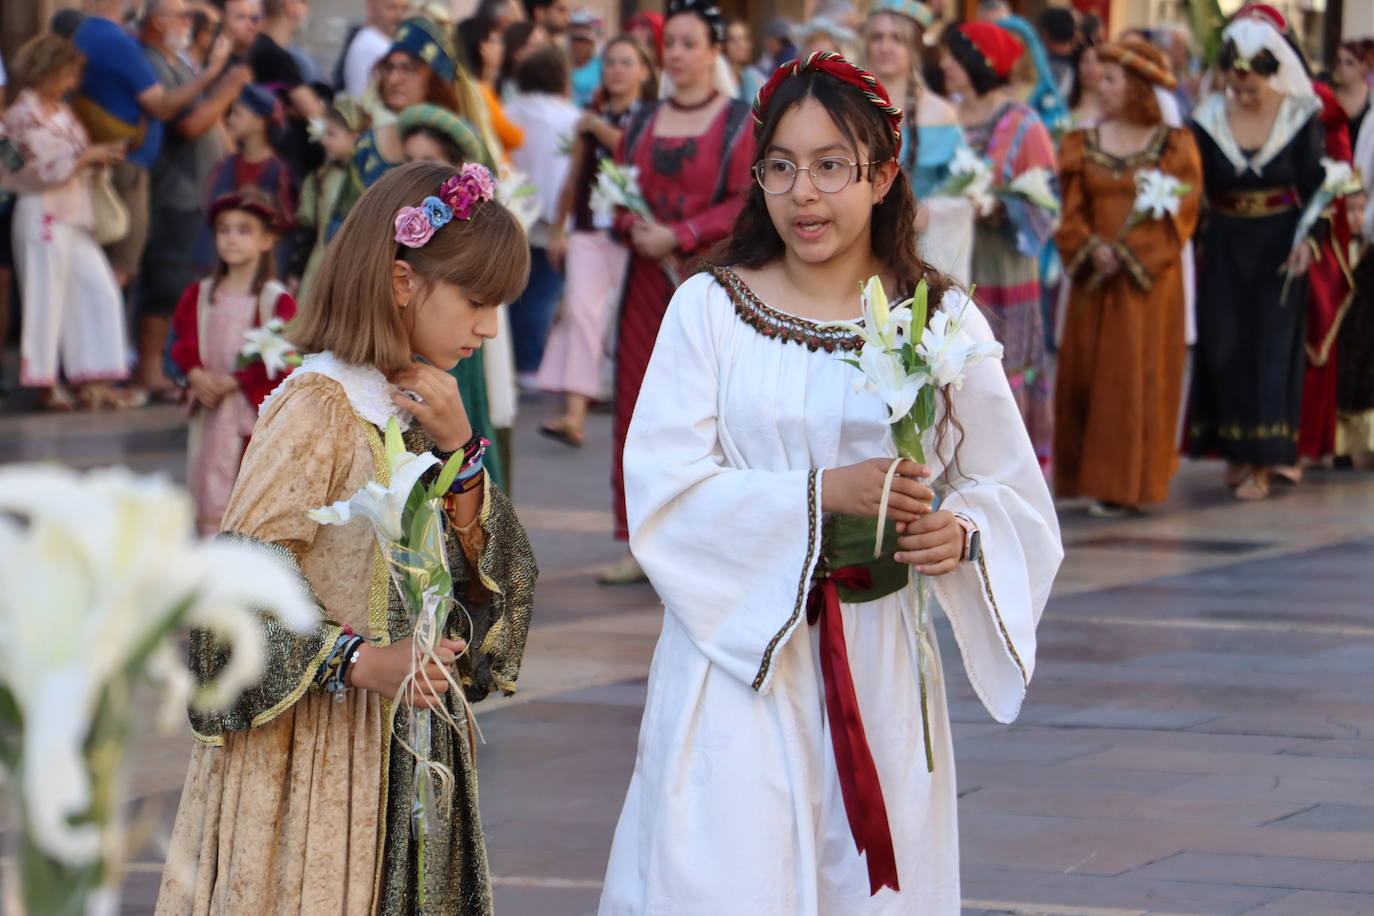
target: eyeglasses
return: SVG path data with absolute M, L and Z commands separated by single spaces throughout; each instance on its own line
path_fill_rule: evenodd
M 384 61 L 378 65 L 379 71 L 384 75 L 396 74 L 406 76 L 414 76 L 420 72 L 419 66 L 415 61 L 409 60 L 398 60 L 394 61 Z
M 877 164 L 877 162 L 857 162 L 846 157 L 824 157 L 816 160 L 804 169 L 787 159 L 775 158 L 763 159 L 754 166 L 755 179 L 766 193 L 777 195 L 788 193 L 793 189 L 799 171 L 806 170 L 815 189 L 823 193 L 837 193 L 843 190 L 855 177 L 859 169 Z

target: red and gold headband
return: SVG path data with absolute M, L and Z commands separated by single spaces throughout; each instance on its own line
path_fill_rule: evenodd
M 902 110 L 892 104 L 887 91 L 874 75 L 850 62 L 840 54 L 833 52 L 814 52 L 807 56 L 779 66 L 757 95 L 753 109 L 756 130 L 762 127 L 768 107 L 778 88 L 788 79 L 812 71 L 824 73 L 856 88 L 886 117 L 890 125 L 896 149 L 895 154 L 899 156 L 902 144 L 900 125 L 903 114 Z

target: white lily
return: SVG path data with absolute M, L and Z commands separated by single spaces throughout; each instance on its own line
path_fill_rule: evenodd
M 1321 161 L 1325 171 L 1323 182 L 1320 189 L 1334 196 L 1339 196 L 1360 191 L 1362 186 L 1350 163 L 1344 161 L 1323 157 Z
M 993 192 L 994 178 L 990 164 L 969 147 L 965 146 L 957 150 L 949 165 L 950 179 L 938 193 L 944 196 L 966 197 L 980 215 L 985 215 L 991 211 L 996 202 Z
M 885 422 L 895 424 L 909 414 L 926 382 L 922 376 L 907 373 L 899 357 L 873 346 L 865 346 L 859 357 L 859 367 L 865 378 L 864 389 L 881 397 L 890 412 Z
M 640 190 L 638 166 L 617 164 L 611 158 L 605 158 L 599 163 L 596 183 L 592 191 L 592 205 L 594 213 L 604 220 L 612 219 L 615 207 L 623 207 L 643 218 L 651 218 L 651 214 Z
M 1036 167 L 1027 170 L 1016 176 L 1006 187 L 1006 191 L 1022 197 L 1035 206 L 1053 212 L 1058 212 L 1060 205 L 1057 193 L 1054 191 L 1050 169 L 1042 167 Z
M 81 474 L 55 466 L 16 466 L 0 470 L 0 601 L 0 690 L 11 695 L 23 719 L 20 785 L 27 828 L 40 850 L 72 867 L 94 862 L 111 851 L 102 839 L 102 825 L 71 822 L 89 811 L 96 781 L 109 787 L 113 772 L 88 770 L 86 745 L 94 714 L 108 698 L 111 685 L 150 675 L 184 685 L 189 680 L 184 670 L 169 671 L 168 634 L 172 627 L 203 622 L 211 610 L 234 635 L 230 677 L 213 694 L 225 704 L 259 676 L 264 652 L 257 608 L 269 608 L 295 629 L 307 629 L 318 615 L 296 578 L 262 550 L 230 542 L 203 543 L 194 540 L 191 507 L 184 493 L 159 478 L 139 478 L 120 468 Z
M 504 165 L 501 169 L 495 192 L 496 199 L 510 211 L 527 231 L 537 222 L 540 214 L 540 201 L 535 187 L 524 173 Z
M 404 536 L 402 521 L 404 508 L 415 485 L 426 471 L 442 463 L 439 458 L 428 452 L 418 455 L 408 452 L 402 452 L 390 458 L 390 485 L 383 485 L 374 480 L 370 481 L 350 499 L 338 501 L 331 505 L 311 510 L 307 514 L 313 520 L 322 524 L 345 525 L 357 515 L 370 521 L 382 536 L 389 541 L 400 542 Z
M 830 323 L 824 326 L 847 330 L 865 340 L 865 349 L 871 347 L 884 351 L 900 348 L 910 337 L 912 320 L 911 299 L 905 300 L 891 307 L 881 281 L 877 276 L 872 276 L 863 286 L 861 292 L 861 318 L 856 321 Z
M 1133 215 L 1137 215 L 1140 221 L 1147 219 L 1163 219 L 1166 214 L 1177 215 L 1182 197 L 1190 188 L 1173 176 L 1168 175 L 1157 169 L 1151 169 L 1138 172 L 1135 179 L 1137 194 L 1133 206 Z
M 296 356 L 296 351 L 293 345 L 281 335 L 285 324 L 279 319 L 273 318 L 260 327 L 250 328 L 244 332 L 245 343 L 239 353 L 240 361 L 246 364 L 255 360 L 261 360 L 269 378 L 274 379 L 287 373 L 292 366 L 292 358 Z
M 966 313 L 970 300 L 966 299 L 957 314 L 941 306 L 932 316 L 916 349 L 919 356 L 923 358 L 931 381 L 936 388 L 951 386 L 957 390 L 962 388 L 965 371 L 986 358 L 1001 359 L 1003 346 L 995 341 L 971 343 L 966 332 Z

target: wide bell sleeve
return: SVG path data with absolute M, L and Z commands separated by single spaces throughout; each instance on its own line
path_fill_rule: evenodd
M 1003 200 L 1007 216 L 1007 225 L 1017 250 L 1026 257 L 1038 257 L 1052 237 L 1058 214 L 1053 210 L 1035 204 L 1019 196 L 1006 196 Z M 1010 161 L 1010 174 L 1005 183 L 1035 168 L 1043 168 L 1049 172 L 1051 189 L 1055 187 L 1056 161 L 1054 143 L 1044 124 L 1031 113 L 1022 116 L 1032 119 L 1023 129 L 1017 146 Z
M 1054 236 L 1056 246 L 1064 262 L 1066 274 L 1074 278 L 1085 266 L 1090 266 L 1091 253 L 1103 240 L 1095 233 L 1091 218 L 1091 207 L 1087 196 L 1084 152 L 1085 132 L 1077 129 L 1063 137 L 1059 155 L 1059 181 L 1062 203 L 1060 222 Z
M 1190 131 L 1174 129 L 1157 165 L 1161 172 L 1178 180 L 1189 188 L 1180 198 L 1177 211 L 1160 219 L 1147 218 L 1131 228 L 1113 248 L 1124 269 L 1141 290 L 1149 290 L 1160 272 L 1178 261 L 1184 247 L 1195 231 L 1198 224 L 1202 182 L 1201 160 L 1195 139 Z
M 954 433 L 950 446 L 941 445 L 940 507 L 968 517 L 980 530 L 981 557 L 959 565 L 952 573 L 930 578 L 936 596 L 952 626 L 970 682 L 987 710 L 999 723 L 1015 720 L 1035 667 L 1036 629 L 1064 553 L 1053 502 L 1000 361 L 987 359 L 967 371 L 962 388 L 951 392 L 954 417 L 963 428 L 963 434 Z M 975 309 L 968 309 L 968 333 L 978 343 L 996 339 L 984 318 Z
M 735 318 L 726 294 L 709 275 L 700 274 L 683 283 L 669 304 L 628 433 L 624 462 L 630 546 L 671 616 L 712 664 L 761 693 L 769 690 L 774 654 L 798 626 L 820 550 L 821 474 L 817 469 L 767 470 L 733 466 L 718 426 L 721 384 L 718 342 Z
M 313 543 L 319 524 L 306 516 L 308 511 L 348 496 L 343 492 L 352 475 L 352 456 L 359 423 L 341 386 L 320 376 L 308 376 L 295 381 L 269 405 L 255 429 L 221 526 L 226 536 L 259 542 L 286 564 L 300 571 L 299 558 Z M 196 738 L 205 743 L 221 743 L 225 732 L 246 730 L 266 724 L 291 707 L 314 683 L 319 669 L 343 628 L 316 596 L 319 618 L 311 630 L 295 633 L 270 614 L 261 617 L 267 650 L 261 681 L 244 692 L 228 709 L 212 712 L 191 709 L 190 718 Z M 229 649 L 204 630 L 191 631 L 189 657 L 191 671 L 199 683 L 209 683 L 228 660 Z

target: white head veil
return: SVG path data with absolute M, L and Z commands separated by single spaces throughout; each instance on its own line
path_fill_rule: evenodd
M 1234 21 L 1222 32 L 1222 42 L 1233 41 L 1240 57 L 1249 60 L 1266 49 L 1273 54 L 1279 65 L 1277 72 L 1269 78 L 1270 86 L 1283 95 L 1298 97 L 1309 97 L 1316 96 L 1310 80 L 1297 53 L 1270 21 L 1258 16 L 1245 16 Z

